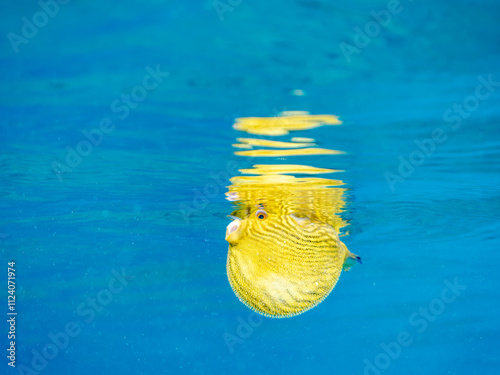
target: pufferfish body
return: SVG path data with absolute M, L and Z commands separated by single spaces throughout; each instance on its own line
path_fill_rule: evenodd
M 347 269 L 356 260 L 360 261 L 359 257 L 350 253 L 346 247 L 339 239 L 338 233 L 331 225 L 297 214 L 286 214 L 274 213 L 258 208 L 244 218 L 237 218 L 228 225 L 226 232 L 226 240 L 230 243 L 227 261 L 227 272 L 231 287 L 242 302 L 259 313 L 271 317 L 291 317 L 314 307 L 327 297 L 336 284 L 342 269 Z

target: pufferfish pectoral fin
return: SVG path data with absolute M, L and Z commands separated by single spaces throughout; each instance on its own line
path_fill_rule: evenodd
M 294 219 L 296 223 L 300 225 L 301 226 L 305 226 L 311 223 L 311 220 L 308 218 L 303 217 L 299 217 L 294 214 L 290 214 L 290 217 Z
M 332 234 L 332 235 L 336 236 L 334 229 L 329 224 L 323 223 L 317 220 L 312 219 L 309 217 L 299 216 L 296 214 L 292 214 L 288 215 L 300 226 L 303 227 L 316 228 L 317 230 L 321 230 L 326 231 Z

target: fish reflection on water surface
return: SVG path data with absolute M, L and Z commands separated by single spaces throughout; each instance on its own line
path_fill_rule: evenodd
M 288 174 L 319 174 L 339 172 L 337 170 L 300 165 L 267 165 L 261 164 L 239 172 L 257 175 L 232 177 L 227 198 L 235 203 L 236 209 L 231 215 L 232 221 L 226 228 L 226 239 L 229 244 L 227 263 L 227 273 L 231 287 L 242 302 L 259 313 L 272 317 L 290 317 L 301 313 L 319 304 L 333 289 L 343 269 L 347 269 L 360 258 L 350 252 L 339 238 L 340 229 L 347 224 L 340 216 L 345 204 L 343 198 L 345 190 L 342 181 L 316 177 L 295 177 Z M 279 118 L 250 118 L 252 134 L 287 134 L 291 130 L 307 129 L 319 126 L 327 120 L 332 124 L 341 123 L 333 115 L 312 116 L 301 112 L 283 113 Z M 244 138 L 237 139 L 252 148 L 256 146 L 294 149 L 294 155 L 300 155 L 301 149 L 306 154 L 335 154 L 339 151 L 314 148 L 315 144 L 310 142 L 289 146 L 284 142 Z M 274 156 L 272 152 L 281 150 L 262 150 L 258 149 L 251 156 Z M 244 130 L 245 119 L 238 119 L 235 128 Z M 265 128 L 266 120 L 271 128 Z M 292 138 L 292 144 L 297 140 Z

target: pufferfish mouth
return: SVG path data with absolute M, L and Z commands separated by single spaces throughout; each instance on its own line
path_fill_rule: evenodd
M 230 234 L 238 230 L 239 227 L 241 223 L 241 220 L 239 219 L 235 219 L 227 226 L 226 231 L 226 241 Z

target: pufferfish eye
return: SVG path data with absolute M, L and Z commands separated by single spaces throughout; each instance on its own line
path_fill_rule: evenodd
M 256 217 L 260 220 L 265 220 L 268 216 L 266 211 L 262 210 L 257 210 L 255 214 Z

